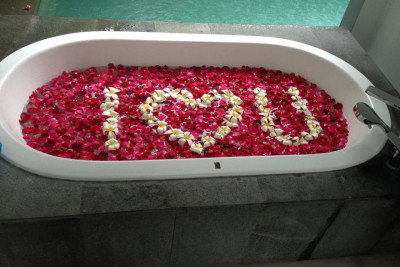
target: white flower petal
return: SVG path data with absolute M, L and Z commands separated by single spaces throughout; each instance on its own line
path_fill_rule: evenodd
M 196 143 L 192 143 L 190 147 L 190 151 L 194 152 L 198 154 L 201 154 L 203 150 L 203 146 L 200 144 Z
M 283 144 L 287 146 L 291 146 L 292 145 L 292 141 L 287 139 L 286 139 L 282 141 Z
M 159 134 L 163 134 L 165 132 L 166 128 L 167 127 L 158 127 L 157 130 L 158 135 Z
M 178 137 L 175 135 L 170 135 L 169 138 L 170 141 L 175 141 Z
M 187 140 L 182 138 L 178 140 L 179 145 L 183 146 L 186 142 L 186 141 Z

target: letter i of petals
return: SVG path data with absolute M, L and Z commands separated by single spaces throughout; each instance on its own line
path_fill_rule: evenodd
M 113 109 L 118 106 L 119 102 L 118 101 L 118 97 L 117 93 L 121 91 L 113 87 L 105 88 L 103 92 L 105 97 L 105 102 L 100 106 L 103 111 L 103 115 L 108 117 L 106 122 L 103 123 L 103 134 L 107 134 L 108 139 L 105 144 L 107 150 L 115 150 L 120 148 L 120 144 L 116 137 L 118 133 L 118 124 L 119 114 Z

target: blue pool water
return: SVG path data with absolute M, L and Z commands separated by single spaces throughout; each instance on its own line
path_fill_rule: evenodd
M 162 21 L 205 23 L 246 24 L 261 25 L 293 25 L 316 26 L 339 26 L 350 0 L 156 0 L 152 1 L 147 0 L 41 0 L 36 15 L 43 16 L 76 17 L 121 20 Z

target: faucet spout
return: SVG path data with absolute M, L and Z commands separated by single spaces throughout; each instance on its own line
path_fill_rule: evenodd
M 378 125 L 385 131 L 386 135 L 393 145 L 399 150 L 400 150 L 400 137 L 397 136 L 390 128 L 376 113 L 370 106 L 365 103 L 361 102 L 359 102 L 354 106 L 353 110 L 355 114 L 358 119 L 369 127 L 373 125 Z
M 382 101 L 388 105 L 400 110 L 400 98 L 398 98 L 392 95 L 385 92 L 384 91 L 373 86 L 369 86 L 366 90 L 365 92 L 369 95 L 374 97 Z
M 370 127 L 375 124 L 383 128 L 389 140 L 394 146 L 395 153 L 391 159 L 387 163 L 388 167 L 394 170 L 400 170 L 400 153 L 399 155 L 400 147 L 400 137 L 395 134 L 392 130 L 376 113 L 370 106 L 364 103 L 359 102 L 354 106 L 353 110 L 357 118 L 364 123 Z M 373 86 L 369 86 L 365 92 L 369 95 L 374 97 L 382 101 L 388 105 L 400 110 L 400 98 L 396 97 L 385 92 Z
M 359 102 L 354 106 L 353 110 L 357 118 L 362 122 L 370 127 L 372 125 L 378 125 L 382 127 L 385 131 L 387 133 L 391 131 L 390 127 L 386 124 L 370 106 L 365 103 L 361 102 Z

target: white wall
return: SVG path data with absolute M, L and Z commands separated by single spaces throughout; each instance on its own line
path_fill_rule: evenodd
M 396 89 L 400 92 L 400 0 L 366 0 L 364 4 L 353 28 L 352 32 L 355 37 L 360 43 Z

